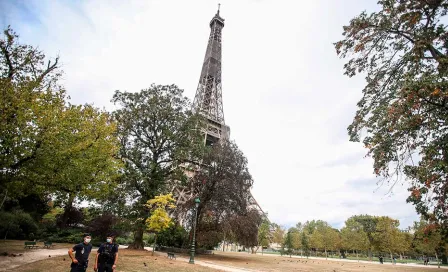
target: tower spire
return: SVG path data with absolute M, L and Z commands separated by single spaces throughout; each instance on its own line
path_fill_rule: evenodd
M 218 4 L 218 9 L 217 14 L 219 17 L 220 9 L 221 4 L 219 2 Z
M 224 19 L 219 15 L 220 5 L 219 3 L 217 12 L 210 22 L 210 27 L 211 29 L 205 56 L 199 81 L 193 104 L 193 110 L 207 119 L 207 126 L 204 140 L 206 145 L 212 144 L 220 140 L 228 139 L 230 131 L 229 127 L 225 125 L 223 108 L 222 95 L 221 70 L 222 30 L 224 26 Z

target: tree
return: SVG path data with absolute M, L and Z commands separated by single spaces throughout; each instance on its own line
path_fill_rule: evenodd
M 37 195 L 44 199 L 50 195 L 66 199 L 66 213 L 71 209 L 75 194 L 80 200 L 97 198 L 107 194 L 107 189 L 111 187 L 113 176 L 118 174 L 120 164 L 116 157 L 118 142 L 115 136 L 115 125 L 111 120 L 109 114 L 101 111 L 90 105 L 78 106 L 68 104 L 64 89 L 58 82 L 62 72 L 59 68 L 59 58 L 45 63 L 45 55 L 34 47 L 17 43 L 18 36 L 9 27 L 5 32 L 5 39 L 0 40 L 0 112 L 0 190 L 4 195 L 0 207 L 6 198 L 22 198 L 28 195 Z
M 159 245 L 163 246 L 181 248 L 189 247 L 190 245 L 188 238 L 188 233 L 182 226 L 177 223 L 176 225 L 175 221 L 169 228 L 162 231 L 157 234 L 157 241 Z
M 307 257 L 308 259 L 309 254 L 310 246 L 308 233 L 307 235 L 306 231 L 302 231 L 301 234 L 301 241 L 302 253 L 304 250 Z
M 293 229 L 289 229 L 284 238 L 284 239 L 282 247 L 287 249 L 286 250 L 285 253 L 291 257 L 292 254 L 294 250 L 294 246 L 293 235 L 294 230 Z
M 399 247 L 400 232 L 398 228 L 399 224 L 399 221 L 386 216 L 378 217 L 378 221 L 376 225 L 376 231 L 373 235 L 374 239 L 376 242 L 376 249 L 381 252 L 389 252 L 392 260 L 393 256 L 393 252 L 399 251 L 398 245 Z
M 422 218 L 419 222 L 414 222 L 414 229 L 415 231 L 413 243 L 414 248 L 420 253 L 426 255 L 435 255 L 438 261 L 439 260 L 439 256 L 444 254 L 443 249 L 445 245 L 446 247 L 446 242 L 442 239 L 441 232 L 440 228 L 436 224 L 432 224 Z
M 367 215 L 358 215 L 348 218 L 353 220 L 361 225 L 363 230 L 367 237 L 368 243 L 368 253 L 369 259 L 371 262 L 372 258 L 372 250 L 375 248 L 376 244 L 376 240 L 374 239 L 374 235 L 377 229 L 378 218 L 373 216 Z
M 122 232 L 122 231 L 116 228 L 116 227 L 120 220 L 116 215 L 106 212 L 102 214 L 95 217 L 87 223 L 87 229 L 86 227 L 87 232 L 93 235 L 96 239 L 100 238 L 103 242 L 112 232 L 115 236 L 119 236 Z
M 111 119 L 110 115 L 95 108 L 90 105 L 78 106 L 69 105 L 59 113 L 57 119 L 58 123 L 56 127 L 47 130 L 47 138 L 40 147 L 35 161 L 29 163 L 27 175 L 29 180 L 33 180 L 33 190 L 45 193 L 53 193 L 55 197 L 64 203 L 65 214 L 72 209 L 74 200 L 94 200 L 107 199 L 111 190 L 116 189 L 116 182 L 122 165 L 118 158 L 118 140 L 116 136 L 116 125 Z M 27 186 L 28 181 L 22 185 Z
M 169 228 L 172 224 L 172 220 L 167 211 L 168 209 L 173 210 L 176 206 L 174 205 L 175 201 L 171 193 L 166 195 L 160 195 L 155 197 L 154 199 L 148 200 L 145 206 L 151 210 L 151 215 L 147 218 L 145 222 L 147 230 L 155 233 L 155 238 L 153 250 L 153 255 L 157 241 L 157 234 Z
M 369 240 L 367 235 L 361 223 L 355 220 L 352 216 L 351 218 L 347 219 L 344 226 L 341 231 L 342 246 L 346 249 L 355 250 L 357 255 L 359 261 L 359 251 L 368 250 L 369 248 Z
M 168 191 L 170 182 L 176 180 L 186 182 L 185 171 L 179 166 L 189 161 L 197 161 L 200 153 L 195 151 L 202 149 L 202 138 L 198 129 L 198 117 L 191 113 L 189 99 L 183 96 L 183 91 L 174 85 L 151 85 L 150 88 L 134 93 L 115 91 L 112 101 L 122 107 L 114 112 L 114 116 L 118 123 L 118 132 L 121 144 L 120 154 L 125 162 L 125 167 L 123 181 L 125 183 L 129 198 L 133 200 L 133 211 L 131 215 L 135 223 L 134 228 L 135 232 L 134 243 L 129 247 L 137 249 L 143 249 L 143 237 L 144 223 L 147 216 L 143 205 L 149 200 L 162 193 Z
M 59 67 L 59 57 L 45 64 L 45 55 L 36 48 L 18 43 L 18 36 L 9 26 L 4 32 L 4 38 L 0 39 L 0 151 L 0 189 L 3 199 L 0 208 L 7 196 L 17 197 L 21 195 L 23 186 L 16 186 L 16 182 L 21 181 L 26 177 L 23 173 L 27 166 L 35 160 L 47 137 L 47 131 L 58 124 L 54 120 L 64 107 L 65 99 L 65 91 L 57 84 L 61 74 Z
M 264 219 L 260 225 L 259 229 L 258 230 L 258 246 L 262 248 L 262 253 L 263 255 L 263 250 L 264 248 L 269 246 L 270 242 L 271 235 L 270 230 L 270 224 L 268 220 Z
M 414 236 L 407 232 L 400 232 L 396 242 L 397 243 L 395 248 L 396 250 L 400 255 L 400 259 L 402 259 L 402 257 L 406 252 L 410 252 L 412 244 L 413 237 Z
M 444 0 L 426 1 L 421 0 L 415 1 L 380 0 L 380 11 L 369 14 L 364 12 L 350 21 L 350 25 L 344 26 L 344 39 L 335 44 L 338 56 L 350 59 L 345 65 L 345 74 L 351 77 L 359 73 L 366 74 L 367 84 L 363 90 L 363 97 L 358 103 L 358 109 L 353 122 L 348 128 L 351 141 L 363 141 L 368 151 L 368 155 L 374 158 L 374 173 L 395 185 L 402 173 L 411 181 L 409 201 L 414 204 L 418 212 L 428 217 L 431 212 L 443 225 L 448 223 L 447 205 L 448 187 L 444 185 L 448 177 L 448 134 L 446 129 L 448 112 L 447 99 L 448 48 L 446 27 L 441 19 L 447 13 L 448 1 Z
M 261 224 L 262 220 L 261 216 L 257 210 L 253 209 L 248 211 L 246 215 L 237 215 L 232 218 L 230 222 L 231 229 L 234 234 L 235 241 L 244 246 L 252 249 L 252 253 L 255 253 L 254 249 L 258 244 L 258 237 L 257 232 Z
M 273 223 L 272 226 L 273 227 L 272 240 L 273 243 L 280 245 L 282 244 L 284 240 L 285 232 L 284 228 L 279 225 L 275 223 Z
M 213 247 L 219 244 L 222 240 L 226 231 L 230 230 L 233 234 L 234 241 L 249 247 L 257 246 L 257 236 L 258 228 L 261 223 L 261 215 L 250 208 L 250 189 L 253 183 L 252 178 L 248 170 L 247 159 L 235 143 L 227 141 L 215 145 L 204 152 L 201 168 L 197 171 L 192 180 L 193 192 L 200 198 L 201 202 L 198 208 L 198 219 L 197 223 L 198 243 L 199 246 L 204 245 L 203 242 L 207 241 L 208 246 Z M 191 210 L 194 204 L 193 200 L 188 202 L 182 207 L 178 211 L 184 214 L 189 214 L 185 211 Z M 231 223 L 227 225 L 226 222 L 235 222 Z M 242 222 L 247 222 L 241 226 Z

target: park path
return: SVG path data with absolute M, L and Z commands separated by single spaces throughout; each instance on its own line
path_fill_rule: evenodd
M 0 256 L 0 271 L 10 271 L 15 268 L 25 264 L 30 263 L 48 258 L 64 255 L 68 255 L 67 254 L 68 249 L 33 249 L 28 251 L 20 253 L 15 257 L 11 256 Z
M 254 270 L 245 268 L 230 266 L 218 264 L 212 262 L 206 261 L 201 261 L 195 260 L 195 265 L 199 265 L 223 271 L 234 272 L 255 272 L 260 270 Z M 176 260 L 178 259 L 180 261 L 187 262 L 188 264 L 189 260 L 189 259 L 184 258 L 180 257 L 177 257 Z

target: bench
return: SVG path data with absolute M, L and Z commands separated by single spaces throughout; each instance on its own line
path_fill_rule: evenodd
M 167 257 L 171 259 L 174 259 L 172 258 L 176 259 L 176 258 L 175 254 L 171 252 L 167 252 Z
M 49 249 L 50 248 L 54 246 L 52 243 L 52 242 L 47 241 L 45 242 L 44 243 L 44 247 Z
M 23 248 L 30 248 L 28 249 L 38 248 L 38 245 L 37 247 L 36 242 L 32 241 L 25 241 L 24 243 L 25 247 Z

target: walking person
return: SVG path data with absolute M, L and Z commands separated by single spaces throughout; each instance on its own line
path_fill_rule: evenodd
M 87 270 L 88 264 L 88 260 L 92 247 L 91 243 L 90 245 L 91 238 L 90 234 L 85 233 L 83 236 L 83 242 L 76 245 L 72 248 L 68 250 L 68 254 L 72 261 L 71 266 L 71 272 L 84 272 Z
M 106 243 L 101 244 L 97 252 L 95 263 L 94 270 L 100 272 L 113 272 L 116 268 L 118 257 L 118 244 L 114 243 L 114 235 L 111 234 L 107 236 Z

